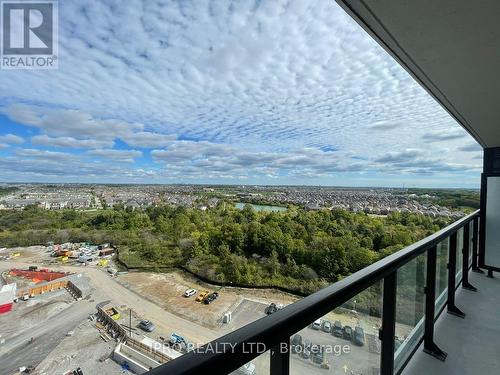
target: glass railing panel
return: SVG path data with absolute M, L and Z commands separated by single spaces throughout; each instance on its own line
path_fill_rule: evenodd
M 447 298 L 448 272 L 447 266 L 449 257 L 449 237 L 439 243 L 436 250 L 436 303 L 435 314 L 438 315 L 441 309 L 446 302 Z
M 380 367 L 380 357 L 381 343 L 378 337 L 381 325 L 382 305 L 382 294 L 383 282 L 378 282 L 341 306 L 332 311 L 303 329 L 291 338 L 290 374 L 323 374 L 328 373 L 339 374 L 378 374 Z
M 463 252 L 462 254 L 462 252 L 464 241 L 464 235 L 463 237 L 464 230 L 465 229 L 461 228 L 457 231 L 457 246 L 456 253 L 457 251 L 456 262 L 456 266 L 455 275 L 456 285 L 457 285 L 461 282 L 462 276 Z
M 424 328 L 425 298 L 424 290 L 426 277 L 426 260 L 427 254 L 424 253 L 406 264 L 397 271 L 396 317 L 395 358 L 395 368 L 399 369 L 417 345 L 422 337 Z

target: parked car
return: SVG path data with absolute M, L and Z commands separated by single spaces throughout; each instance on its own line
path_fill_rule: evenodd
M 304 347 L 302 350 L 301 354 L 302 358 L 307 359 L 309 359 L 311 357 L 311 353 L 309 348 Z
M 155 328 L 154 324 L 151 321 L 147 320 L 141 320 L 138 326 L 143 330 L 147 332 L 152 332 Z
M 333 326 L 332 330 L 332 334 L 337 337 L 342 337 L 343 335 L 343 333 L 341 321 L 337 320 L 336 320 Z
M 271 303 L 270 305 L 265 308 L 265 313 L 268 315 L 270 315 L 278 311 L 277 307 L 275 303 Z
M 354 332 L 354 344 L 358 346 L 364 346 L 365 344 L 364 332 L 362 328 L 358 326 L 356 326 Z
M 249 362 L 230 374 L 237 375 L 253 375 L 257 372 L 255 371 L 256 365 L 251 362 Z
M 332 328 L 332 325 L 330 321 L 325 320 L 324 322 L 323 320 L 322 330 L 327 333 L 330 333 Z
M 347 325 L 343 327 L 343 338 L 347 340 L 351 341 L 353 336 L 352 328 L 349 326 Z
M 309 340 L 305 339 L 304 341 L 303 339 L 303 349 L 308 349 L 309 351 L 312 345 L 312 342 Z
M 396 336 L 395 335 L 394 345 L 394 349 L 395 351 L 402 345 L 403 341 L 403 340 Z
M 321 319 L 317 319 L 319 320 L 314 321 L 311 326 L 312 329 L 319 330 L 321 329 Z
M 317 344 L 313 344 L 310 346 L 310 350 L 312 354 L 314 354 L 320 351 L 321 350 L 321 346 Z
M 196 294 L 196 289 L 189 289 L 185 291 L 184 296 L 184 297 L 188 297 L 187 298 L 192 296 Z
M 185 338 L 182 336 L 173 332 L 170 337 L 169 340 L 169 344 L 174 345 L 178 345 L 186 342 Z
M 218 298 L 218 292 L 214 292 L 210 294 L 209 294 L 205 297 L 203 301 L 205 304 L 209 304 Z
M 205 297 L 209 294 L 209 291 L 203 291 L 197 296 L 196 301 L 199 302 L 203 301 Z
M 323 364 L 325 361 L 325 354 L 323 346 L 315 345 L 311 348 L 312 357 L 312 361 L 317 364 Z
M 80 255 L 78 258 L 78 262 L 81 263 L 88 263 L 93 261 L 93 257 L 90 255 Z
M 302 336 L 298 334 L 294 335 L 291 341 L 291 349 L 292 353 L 297 353 L 299 352 L 302 345 Z

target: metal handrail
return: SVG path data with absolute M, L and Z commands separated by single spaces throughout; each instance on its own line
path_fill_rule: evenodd
M 389 276 L 393 279 L 394 273 L 400 268 L 418 256 L 430 249 L 435 249 L 438 243 L 450 236 L 479 216 L 479 209 L 473 213 L 464 217 L 439 231 L 393 254 L 382 259 L 359 271 L 323 289 L 300 300 L 269 316 L 262 318 L 221 337 L 202 347 L 200 351 L 188 353 L 174 360 L 149 371 L 149 375 L 166 374 L 170 375 L 193 374 L 227 374 L 237 369 L 260 355 L 262 351 L 251 350 L 250 344 L 259 343 L 264 345 L 266 350 L 272 350 L 282 343 L 288 343 L 291 336 L 312 322 L 321 317 L 379 281 Z M 271 355 L 280 356 L 272 351 Z

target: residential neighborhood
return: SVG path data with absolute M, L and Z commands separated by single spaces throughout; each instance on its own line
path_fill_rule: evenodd
M 392 212 L 406 212 L 417 213 L 435 217 L 441 216 L 455 218 L 463 216 L 463 211 L 442 206 L 432 201 L 436 199 L 430 192 L 422 194 L 408 193 L 405 189 L 383 188 L 350 188 L 291 186 L 235 186 L 177 185 L 110 185 L 62 184 L 58 185 L 26 184 L 7 185 L 13 187 L 14 191 L 0 198 L 0 209 L 22 209 L 27 206 L 34 205 L 44 209 L 56 210 L 69 208 L 80 210 L 98 210 L 119 205 L 132 210 L 154 206 L 167 205 L 199 208 L 203 210 L 215 206 L 220 202 L 236 203 L 269 204 L 286 207 L 288 205 L 300 206 L 308 210 L 331 209 L 343 209 L 353 212 L 363 212 L 376 215 L 386 215 Z

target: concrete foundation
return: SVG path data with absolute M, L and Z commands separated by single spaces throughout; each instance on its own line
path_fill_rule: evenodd
M 132 348 L 123 343 L 119 343 L 115 349 L 113 355 L 113 359 L 118 363 L 122 365 L 126 365 L 132 371 L 137 374 L 141 374 L 145 373 L 151 369 L 156 367 L 160 365 L 160 363 L 153 360 L 147 356 Z

